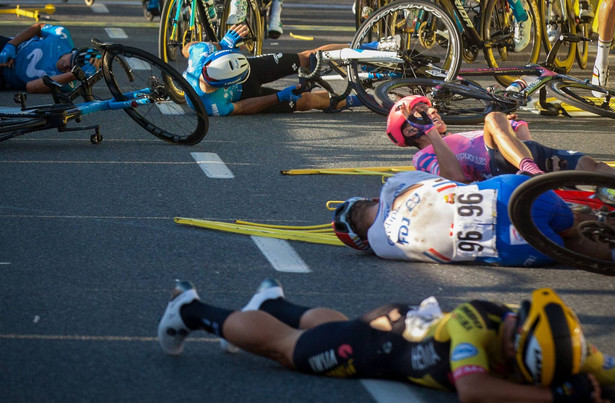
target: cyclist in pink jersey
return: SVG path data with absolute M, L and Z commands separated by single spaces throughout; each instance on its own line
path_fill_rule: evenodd
M 387 135 L 397 146 L 414 146 L 420 149 L 413 157 L 413 164 L 416 169 L 436 174 L 455 181 L 468 183 L 507 173 L 527 172 L 532 175 L 563 169 L 573 169 L 605 172 L 615 174 L 611 167 L 580 152 L 550 148 L 533 141 L 526 122 L 511 119 L 501 112 L 493 112 L 486 116 L 483 130 L 453 134 L 447 134 L 447 127 L 427 97 L 419 96 L 409 96 L 398 101 L 389 114 L 387 124 Z

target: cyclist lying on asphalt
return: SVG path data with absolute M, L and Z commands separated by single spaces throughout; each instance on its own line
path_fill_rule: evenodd
M 100 54 L 97 50 L 85 48 L 76 49 L 69 31 L 64 27 L 40 23 L 36 23 L 12 38 L 0 36 L 0 89 L 25 90 L 31 93 L 47 93 L 51 90 L 43 83 L 42 76 L 49 76 L 56 82 L 64 85 L 63 90 L 69 90 L 73 88 L 72 83 L 77 79 L 71 70 L 76 64 L 89 76 L 97 71 L 101 64 Z
M 406 97 L 396 102 L 389 114 L 387 121 L 387 135 L 398 146 L 415 146 L 420 150 L 413 156 L 413 164 L 416 169 L 436 174 L 451 180 L 468 183 L 507 173 L 514 174 L 520 170 L 532 174 L 561 170 L 581 170 L 596 171 L 615 174 L 615 170 L 602 162 L 598 162 L 591 157 L 580 152 L 550 148 L 531 140 L 531 135 L 526 122 L 509 119 L 506 115 L 500 112 L 492 112 L 485 117 L 484 129 L 454 134 L 446 134 L 447 126 L 427 97 L 415 95 Z
M 610 387 L 600 387 L 615 384 L 615 359 L 602 353 L 585 340 L 578 317 L 552 289 L 535 289 L 530 300 L 524 300 L 518 310 L 498 302 L 472 300 L 461 304 L 448 313 L 442 312 L 435 298 L 430 297 L 417 306 L 402 304 L 388 304 L 350 321 L 343 313 L 327 308 L 311 308 L 297 305 L 285 299 L 281 284 L 275 279 L 265 279 L 247 305 L 239 312 L 203 303 L 190 282 L 178 282 L 158 327 L 158 336 L 162 349 L 169 354 L 181 354 L 189 332 L 200 330 L 215 334 L 245 351 L 277 361 L 286 368 L 310 374 L 349 378 L 384 378 L 407 381 L 433 388 L 455 391 L 462 402 L 542 401 L 547 402 L 600 402 L 601 392 L 610 393 Z
M 247 25 L 233 25 L 219 43 L 203 42 L 190 42 L 183 47 L 183 55 L 189 59 L 187 70 L 182 74 L 195 89 L 210 116 L 221 116 L 260 113 L 287 113 L 296 111 L 325 110 L 330 107 L 329 92 L 323 91 L 305 92 L 301 94 L 294 94 L 299 85 L 290 86 L 282 90 L 265 87 L 262 85 L 296 73 L 300 67 L 309 67 L 309 55 L 319 50 L 331 50 L 344 48 L 348 45 L 335 44 L 325 45 L 319 48 L 298 53 L 282 53 L 268 54 L 255 57 L 247 57 L 238 52 L 237 46 L 248 33 Z M 350 96 L 336 105 L 337 110 L 348 106 L 357 106 L 361 104 L 356 96 Z
M 351 198 L 336 208 L 333 218 L 333 227 L 339 239 L 352 248 L 373 253 L 382 258 L 388 259 L 442 263 L 467 262 L 494 264 L 505 266 L 536 266 L 552 263 L 552 260 L 527 243 L 514 229 L 510 221 L 507 210 L 510 196 L 519 185 L 530 178 L 525 175 L 503 175 L 469 185 L 448 180 L 433 174 L 417 171 L 406 171 L 390 177 L 382 188 L 379 199 Z M 576 231 L 575 221 L 586 221 L 591 219 L 573 211 L 565 201 L 552 192 L 540 196 L 531 211 L 531 215 L 540 230 L 554 242 L 585 254 L 591 251 L 592 256 L 605 260 L 612 260 L 615 250 L 610 250 L 607 244 L 591 241 Z M 462 206 L 467 213 L 457 213 Z

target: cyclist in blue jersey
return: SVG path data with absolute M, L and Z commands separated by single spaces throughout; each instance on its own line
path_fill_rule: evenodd
M 75 48 L 70 32 L 64 27 L 40 23 L 36 23 L 12 38 L 0 36 L 0 89 L 26 90 L 31 93 L 42 93 L 49 92 L 49 88 L 43 84 L 42 76 L 49 76 L 58 83 L 65 85 L 65 89 L 69 90 L 72 82 L 77 78 L 70 71 L 79 55 L 83 56 L 84 50 Z M 84 61 L 81 65 L 86 75 L 92 74 L 100 67 L 100 56 L 95 50 L 92 54 L 92 59 Z
M 298 53 L 283 53 L 267 54 L 255 57 L 246 57 L 237 50 L 244 36 L 248 34 L 248 28 L 245 24 L 233 25 L 219 43 L 203 42 L 192 42 L 184 46 L 183 55 L 189 59 L 188 67 L 182 74 L 195 89 L 210 116 L 221 116 L 260 113 L 288 113 L 296 111 L 319 110 L 328 110 L 331 106 L 328 91 L 305 92 L 300 94 L 295 93 L 300 85 L 293 85 L 281 90 L 265 87 L 264 84 L 298 73 L 299 67 L 309 67 L 309 55 L 319 50 L 331 50 L 344 48 L 348 45 L 336 44 L 326 45 L 319 48 Z M 333 106 L 335 110 L 350 106 L 361 105 L 356 96 L 352 95 Z
M 340 205 L 334 213 L 333 226 L 337 237 L 347 245 L 359 250 L 372 252 L 381 258 L 399 260 L 420 261 L 434 263 L 476 262 L 506 266 L 536 266 L 551 263 L 551 259 L 537 251 L 522 238 L 511 224 L 507 210 L 511 193 L 529 177 L 525 175 L 503 175 L 481 182 L 468 185 L 448 180 L 433 174 L 417 171 L 407 171 L 389 178 L 381 191 L 379 199 L 353 198 Z M 588 240 L 572 229 L 576 219 L 587 220 L 580 212 L 575 212 L 553 191 L 540 196 L 532 208 L 531 215 L 539 229 L 554 242 L 585 253 L 592 249 L 592 256 L 606 260 L 612 260 L 614 251 L 605 244 L 597 242 L 583 243 Z

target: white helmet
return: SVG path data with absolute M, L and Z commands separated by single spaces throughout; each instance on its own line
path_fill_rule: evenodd
M 250 73 L 250 66 L 246 57 L 241 54 L 229 49 L 215 52 L 208 56 L 205 60 L 202 70 L 203 79 L 210 85 L 216 87 L 223 87 L 244 82 L 248 77 Z

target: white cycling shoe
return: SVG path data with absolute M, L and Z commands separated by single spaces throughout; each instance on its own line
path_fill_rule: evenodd
M 593 71 L 591 83 L 595 85 L 598 85 L 602 87 L 607 88 L 609 72 L 609 69 L 603 70 L 602 71 L 596 66 L 594 66 Z M 592 96 L 599 98 L 606 98 L 606 93 L 596 91 L 592 91 Z
M 514 39 L 514 52 L 521 52 L 527 47 L 531 40 L 531 30 L 532 26 L 530 17 L 528 14 L 528 18 L 526 21 L 516 22 L 515 27 L 513 41 Z
M 185 344 L 185 340 L 191 330 L 185 324 L 181 317 L 180 310 L 182 306 L 195 300 L 199 300 L 196 290 L 190 282 L 182 281 L 177 283 L 171 294 L 171 299 L 158 326 L 158 337 L 161 347 L 167 354 L 176 355 L 181 353 Z
M 271 18 L 268 25 L 268 37 L 272 39 L 277 39 L 281 36 L 283 32 L 282 25 L 280 18 Z
M 226 22 L 229 25 L 234 25 L 242 22 L 245 20 L 247 13 L 247 0 L 233 0 L 230 6 L 229 15 Z
M 281 283 L 277 280 L 273 278 L 265 278 L 260 284 L 250 301 L 243 307 L 242 311 L 253 311 L 258 310 L 263 303 L 268 300 L 280 298 L 284 298 L 284 294 Z M 237 353 L 240 349 L 224 339 L 220 339 L 220 345 L 222 350 L 231 353 Z

